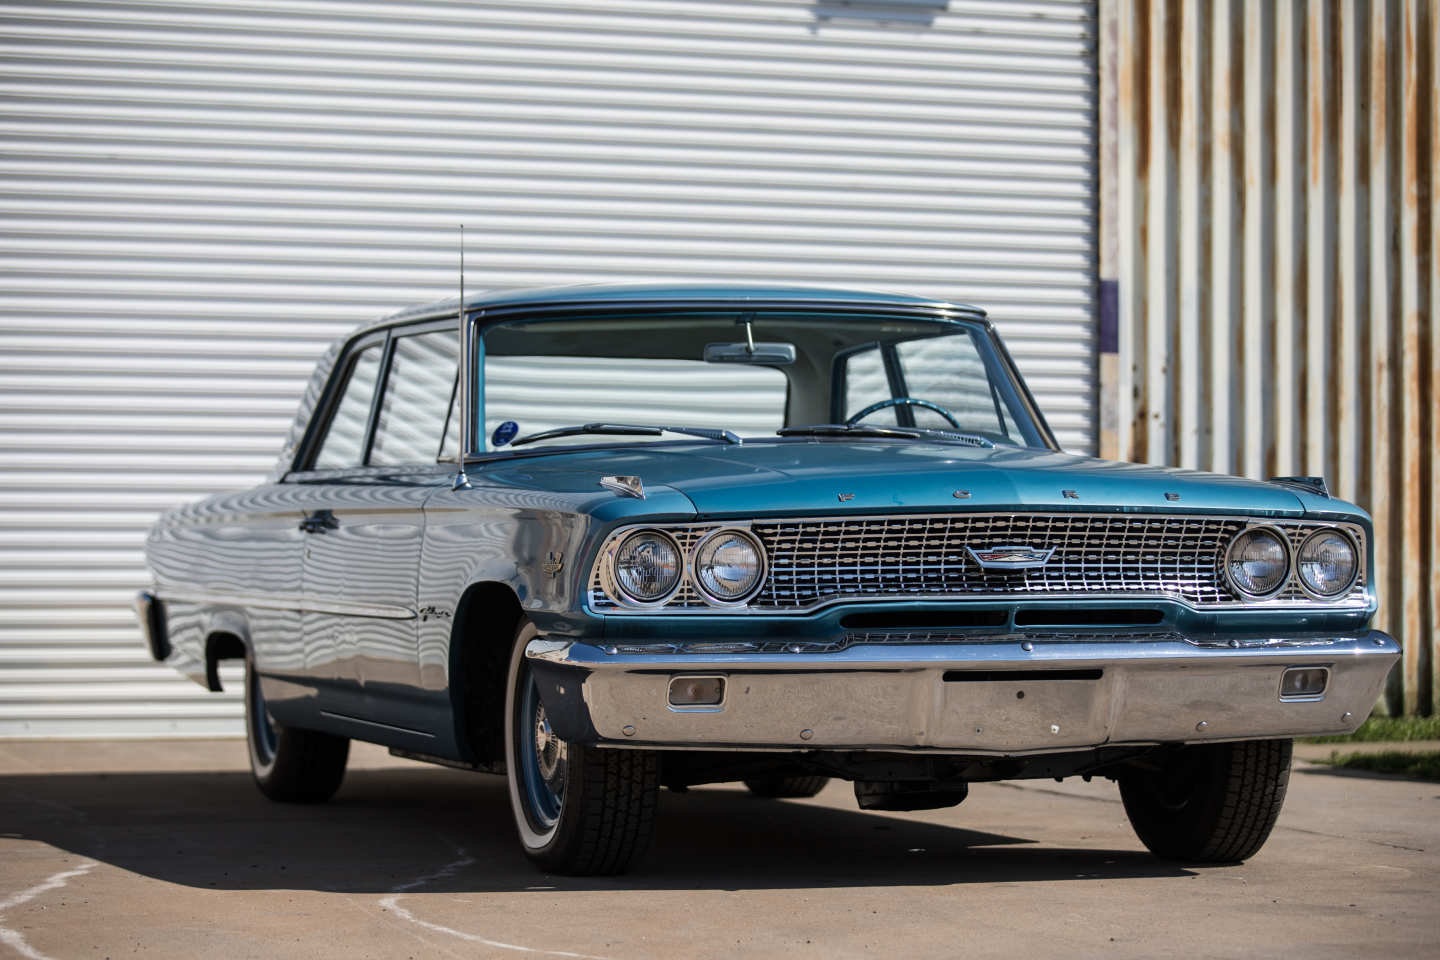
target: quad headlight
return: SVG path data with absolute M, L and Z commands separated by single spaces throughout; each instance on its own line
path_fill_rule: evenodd
M 1266 599 L 1279 593 L 1289 577 L 1291 561 L 1289 545 L 1283 533 L 1274 527 L 1257 526 L 1242 531 L 1231 543 L 1225 555 L 1225 574 L 1236 592 L 1247 599 Z
M 1298 554 L 1297 571 L 1303 587 L 1314 596 L 1325 599 L 1334 598 L 1348 591 L 1354 585 L 1358 571 L 1358 553 L 1352 540 L 1337 529 L 1322 529 L 1310 535 L 1302 544 Z
M 743 527 L 715 527 L 693 536 L 651 527 L 643 527 L 617 533 L 605 551 L 596 572 L 600 587 L 615 601 L 626 607 L 662 607 L 678 598 L 684 607 L 699 609 L 697 600 L 710 607 L 741 607 L 763 588 L 768 568 L 766 550 L 759 538 Z
M 678 587 L 683 570 L 683 561 L 680 549 L 671 536 L 656 530 L 641 530 L 628 536 L 619 546 L 615 553 L 613 567 L 615 581 L 620 590 L 632 601 L 644 604 L 660 602 L 669 597 Z
M 709 535 L 697 547 L 693 562 L 693 574 L 700 591 L 710 600 L 724 604 L 738 603 L 749 597 L 761 583 L 765 572 L 764 550 L 751 534 L 735 529 L 723 529 Z

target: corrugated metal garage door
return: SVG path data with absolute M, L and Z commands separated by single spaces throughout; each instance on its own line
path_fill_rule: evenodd
M 912 0 L 867 3 L 707 2 L 322 3 L 299 0 L 119 4 L 43 0 L 0 7 L 0 712 L 0 736 L 140 735 L 238 732 L 236 701 L 212 696 L 146 662 L 127 604 L 143 575 L 142 534 L 157 510 L 214 491 L 248 485 L 268 469 L 311 362 L 330 338 L 393 307 L 452 293 L 455 223 L 468 224 L 472 287 L 664 278 L 775 280 L 867 286 L 970 300 L 991 309 L 1067 447 L 1088 451 L 1093 442 L 1094 21 L 1091 3 Z

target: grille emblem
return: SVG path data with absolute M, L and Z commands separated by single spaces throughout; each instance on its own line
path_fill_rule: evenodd
M 1047 563 L 1056 548 L 1037 548 L 1025 545 L 1004 545 L 977 550 L 971 547 L 966 547 L 967 552 L 982 569 L 1006 571 L 1030 569 L 1041 567 Z

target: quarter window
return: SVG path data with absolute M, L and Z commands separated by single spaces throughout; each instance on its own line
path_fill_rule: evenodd
M 364 455 L 364 442 L 381 359 L 382 345 L 377 343 L 359 351 L 351 365 L 344 393 L 332 418 L 314 464 L 316 469 L 341 468 L 360 465 Z
M 373 465 L 391 465 L 436 462 L 454 390 L 457 364 L 457 342 L 454 330 L 441 330 L 428 333 L 398 337 L 394 342 L 394 350 L 382 399 L 370 461 Z

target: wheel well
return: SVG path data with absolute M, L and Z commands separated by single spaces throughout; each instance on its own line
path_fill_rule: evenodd
M 218 672 L 218 665 L 220 660 L 244 659 L 246 655 L 245 644 L 238 635 L 226 632 L 213 632 L 207 636 L 205 643 L 205 653 L 207 688 L 213 692 L 222 692 L 223 688 Z
M 450 685 L 456 740 L 465 759 L 478 765 L 503 764 L 505 687 L 516 624 L 522 614 L 520 601 L 512 589 L 504 583 L 486 582 L 471 585 L 460 599 L 453 622 L 450 655 Z

